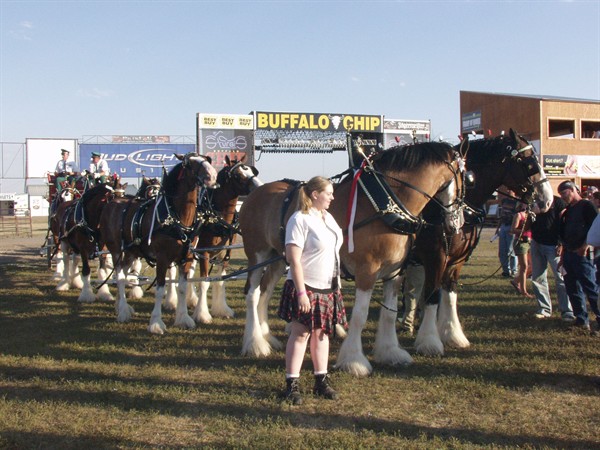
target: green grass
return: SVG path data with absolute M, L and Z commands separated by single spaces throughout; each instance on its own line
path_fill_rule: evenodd
M 302 376 L 305 404 L 296 408 L 277 402 L 277 394 L 284 386 L 284 356 L 281 351 L 260 359 L 240 356 L 245 310 L 242 281 L 228 282 L 228 302 L 237 315 L 234 319 L 215 319 L 212 324 L 185 331 L 171 327 L 175 315 L 166 312 L 164 319 L 169 331 L 163 336 L 149 335 L 146 330 L 153 303 L 153 294 L 132 303 L 137 313 L 129 324 L 116 323 L 113 303 L 78 304 L 76 291 L 58 293 L 42 258 L 31 263 L 0 266 L 0 447 L 5 448 L 287 448 L 457 448 L 600 448 L 600 340 L 562 325 L 558 317 L 542 321 L 534 321 L 535 301 L 516 296 L 507 280 L 496 275 L 483 283 L 463 286 L 458 300 L 461 320 L 472 347 L 462 350 L 449 349 L 441 359 L 415 355 L 413 339 L 400 333 L 400 342 L 415 358 L 413 366 L 389 367 L 375 363 L 372 377 L 357 379 L 346 373 L 333 372 L 332 380 L 342 399 L 334 403 L 307 395 L 312 385 L 311 364 L 307 358 Z M 479 282 L 497 269 L 496 245 L 489 243 L 489 229 L 462 275 L 464 284 Z M 373 302 L 362 340 L 368 355 L 372 348 L 380 306 Z M 285 341 L 284 323 L 275 317 L 278 290 L 270 306 L 272 331 Z M 353 286 L 347 282 L 344 291 L 349 314 L 354 300 Z M 330 356 L 333 365 L 340 343 L 334 341 Z M 245 264 L 238 255 L 233 268 Z M 375 295 L 381 299 L 380 286 Z

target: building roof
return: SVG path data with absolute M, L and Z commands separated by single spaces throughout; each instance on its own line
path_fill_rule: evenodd
M 489 95 L 507 96 L 516 97 L 535 99 L 540 100 L 558 101 L 567 102 L 571 102 L 600 103 L 600 100 L 594 99 L 586 99 L 565 97 L 545 95 L 536 95 L 522 94 L 506 93 L 490 92 L 468 91 L 461 91 L 461 92 L 482 94 Z

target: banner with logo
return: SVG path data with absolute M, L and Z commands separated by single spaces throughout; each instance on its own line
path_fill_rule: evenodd
M 82 171 L 88 169 L 91 162 L 91 152 L 98 152 L 102 154 L 102 158 L 107 161 L 111 173 L 117 173 L 123 178 L 137 178 L 143 175 L 150 177 L 162 177 L 163 166 L 168 170 L 180 162 L 174 154 L 184 154 L 196 151 L 194 144 L 151 144 L 132 143 L 128 144 L 79 144 L 80 167 Z
M 263 112 L 259 111 L 254 113 L 256 130 L 298 130 L 317 131 L 340 132 L 349 131 L 382 132 L 383 128 L 383 117 L 380 115 L 367 115 L 332 113 L 307 113 L 285 112 Z
M 254 123 L 252 115 L 225 114 L 217 114 L 199 113 L 197 116 L 197 123 L 198 127 L 197 134 L 199 152 L 211 158 L 213 167 L 218 171 L 226 164 L 226 156 L 231 160 L 240 160 L 245 156 L 245 162 L 250 165 L 254 165 L 253 155 Z
M 543 167 L 546 175 L 569 176 L 577 176 L 583 178 L 600 178 L 600 156 L 590 155 L 543 155 Z

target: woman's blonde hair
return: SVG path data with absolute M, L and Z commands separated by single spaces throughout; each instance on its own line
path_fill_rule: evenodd
M 303 185 L 299 191 L 299 198 L 300 208 L 303 213 L 307 213 L 312 206 L 312 200 L 311 195 L 313 191 L 319 193 L 325 190 L 328 186 L 332 184 L 330 180 L 324 177 L 320 176 L 315 176 L 310 179 L 307 183 Z

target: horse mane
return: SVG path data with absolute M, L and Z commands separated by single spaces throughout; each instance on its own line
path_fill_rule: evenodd
M 178 163 L 165 175 L 163 180 L 161 184 L 164 192 L 167 196 L 171 197 L 175 195 L 177 191 L 177 186 L 180 180 L 179 180 L 181 172 L 183 169 L 183 163 Z
M 424 142 L 399 146 L 395 146 L 383 151 L 377 153 L 373 159 L 375 166 L 379 169 L 391 169 L 401 171 L 414 169 L 424 164 L 439 164 L 448 159 L 448 155 L 454 149 L 450 144 L 443 142 Z
M 84 202 L 95 196 L 102 190 L 106 190 L 108 186 L 107 184 L 98 184 L 98 185 L 84 192 L 80 199 L 83 203 Z
M 500 161 L 509 154 L 509 146 L 515 149 L 517 144 L 511 136 L 505 135 L 492 138 L 486 138 L 471 140 L 465 145 L 467 146 L 466 155 L 467 168 L 469 164 L 488 164 L 494 161 Z M 465 146 L 463 143 L 463 149 Z

